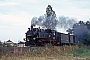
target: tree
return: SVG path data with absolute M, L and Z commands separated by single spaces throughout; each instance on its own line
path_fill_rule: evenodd
M 53 11 L 51 5 L 47 5 L 49 6 L 46 8 L 45 20 L 43 24 L 44 27 L 48 29 L 55 29 L 57 24 L 57 21 L 55 11 Z
M 0 47 L 3 47 L 3 44 L 0 40 Z
M 90 45 L 90 34 L 86 34 L 84 35 L 84 39 L 83 43 L 86 45 Z
M 89 30 L 90 28 L 90 21 L 86 21 L 86 24 L 85 24 L 88 28 Z
M 0 52 L 3 52 L 3 44 L 0 40 Z
M 72 29 L 68 29 L 68 31 L 67 29 L 68 33 L 73 33 L 77 39 L 76 43 L 77 42 L 79 41 L 80 42 L 84 42 L 85 35 L 88 34 L 89 34 L 89 30 L 86 25 L 85 25 L 83 21 L 79 21 L 78 23 L 74 24 Z

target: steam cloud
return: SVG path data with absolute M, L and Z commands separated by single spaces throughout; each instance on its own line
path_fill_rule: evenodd
M 40 16 L 39 18 L 37 17 L 33 17 L 31 21 L 31 25 L 37 25 L 44 28 L 47 27 L 47 28 L 52 29 L 54 29 L 54 26 L 54 25 L 58 25 L 56 26 L 55 27 L 57 27 L 63 29 L 67 29 L 72 28 L 75 23 L 77 22 L 76 19 L 67 17 L 61 16 L 56 20 L 52 20 L 52 17 L 45 18 L 47 17 L 43 16 Z M 47 26 L 48 24 L 48 27 Z M 52 25 L 52 26 L 51 27 L 51 25 Z
M 63 16 L 60 16 L 58 19 L 58 25 L 56 25 L 60 28 L 68 29 L 73 27 L 73 25 L 77 22 L 75 18 L 71 18 Z
M 43 16 L 38 17 L 40 18 L 36 17 L 33 17 L 31 21 L 31 25 L 33 25 L 36 26 L 34 25 L 42 26 L 45 20 L 45 17 Z

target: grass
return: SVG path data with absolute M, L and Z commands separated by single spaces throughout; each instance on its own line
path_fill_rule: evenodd
M 24 56 L 20 57 L 7 57 L 7 58 L 3 56 L 0 60 L 90 60 L 88 57 L 80 57 L 68 56 L 56 56 L 58 57 L 50 56 L 38 57 L 34 56 L 36 57 L 32 56 L 34 57 L 28 57 Z
M 77 45 L 73 46 L 69 45 L 71 46 L 64 45 L 66 46 L 55 46 L 47 45 L 43 47 L 32 47 L 27 49 L 25 48 L 21 48 L 17 49 L 19 48 L 14 48 L 13 51 L 13 53 L 11 52 L 6 53 L 5 51 L 5 53 L 0 55 L 0 57 L 1 55 L 0 60 L 90 60 L 90 47 L 88 46 L 89 47 L 85 46 L 79 46 Z
M 73 53 L 75 56 L 90 56 L 90 47 L 82 46 L 84 47 L 80 47 L 76 49 L 75 50 Z

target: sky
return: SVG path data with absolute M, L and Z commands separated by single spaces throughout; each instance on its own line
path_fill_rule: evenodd
M 79 22 L 79 20 L 85 21 L 89 20 L 90 16 L 90 0 L 0 0 L 0 41 L 6 41 L 10 39 L 11 40 L 14 42 L 23 41 L 23 38 L 25 38 L 25 34 L 30 26 L 31 24 L 31 19 L 34 17 L 38 17 L 45 14 L 46 12 L 46 7 L 49 5 L 51 5 L 57 16 L 57 17 L 62 16 L 66 16 L 67 18 L 67 16 L 72 18 L 76 18 Z

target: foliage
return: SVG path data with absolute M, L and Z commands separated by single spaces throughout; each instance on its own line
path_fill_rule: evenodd
M 3 44 L 0 40 L 0 52 L 4 51 L 3 50 Z
M 68 33 L 73 34 L 74 34 L 76 38 L 76 42 L 79 43 L 83 43 L 87 45 L 89 45 L 90 41 L 90 31 L 89 26 L 90 28 L 90 22 L 88 20 L 87 22 L 79 21 L 79 22 L 74 24 L 72 30 L 70 27 L 67 31 Z
M 48 5 L 47 9 L 46 7 L 46 11 L 45 20 L 43 26 L 47 28 L 48 29 L 55 29 L 55 28 L 57 24 L 56 16 L 55 11 L 54 12 L 51 6 L 52 5 Z
M 90 29 L 90 21 L 86 21 L 85 25 L 89 28 L 87 29 Z
M 75 50 L 73 53 L 75 56 L 90 56 L 90 46 L 86 46 L 82 45 L 78 48 L 76 49 Z
M 7 44 L 3 43 L 0 41 L 0 53 L 5 53 L 7 49 L 5 45 Z
M 0 47 L 4 46 L 3 45 L 1 41 L 0 42 Z
M 90 47 L 90 34 L 86 34 L 85 36 L 84 34 L 84 39 L 83 43 L 88 46 L 89 45 Z

